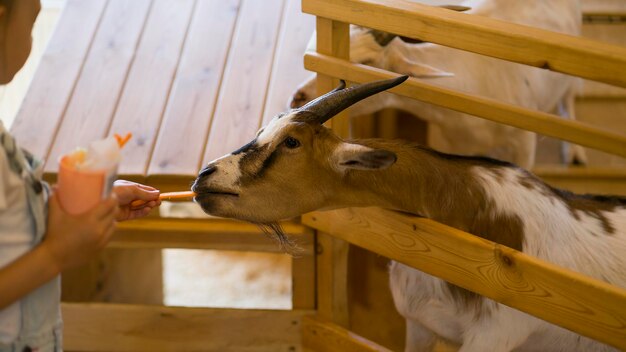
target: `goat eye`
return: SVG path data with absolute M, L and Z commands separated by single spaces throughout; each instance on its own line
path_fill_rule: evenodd
M 292 149 L 296 148 L 300 146 L 300 142 L 296 139 L 292 137 L 287 137 L 284 142 L 285 146 L 288 148 Z

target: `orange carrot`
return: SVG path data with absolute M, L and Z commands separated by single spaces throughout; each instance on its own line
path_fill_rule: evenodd
M 159 198 L 161 200 L 166 200 L 185 199 L 192 198 L 197 194 L 191 191 L 181 191 L 179 192 L 160 193 Z M 140 207 L 147 203 L 146 201 L 142 200 L 136 200 L 132 202 L 131 201 L 130 207 L 135 208 Z
M 116 139 L 120 148 L 123 148 L 125 144 L 129 141 L 132 136 L 132 133 L 128 132 L 123 138 L 122 136 L 118 134 L 114 134 L 114 136 Z

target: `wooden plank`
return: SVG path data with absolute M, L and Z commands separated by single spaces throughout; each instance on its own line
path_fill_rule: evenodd
M 315 17 L 305 14 L 301 12 L 301 1 L 297 0 L 287 0 L 286 7 L 275 57 L 264 111 L 262 124 L 265 125 L 278 113 L 288 110 L 288 99 L 293 93 L 296 87 L 310 76 L 311 72 L 305 70 L 303 63 L 303 56 L 308 42 L 315 29 Z
M 606 130 L 626 132 L 626 95 L 623 99 L 605 98 L 578 98 L 575 105 L 576 119 L 584 123 L 588 123 L 597 126 L 601 126 Z M 591 149 L 586 149 L 588 162 L 586 166 L 591 167 L 609 168 L 626 167 L 626 158 Z
M 590 126 L 586 124 L 570 120 L 564 120 L 554 115 L 524 108 L 490 99 L 443 88 L 423 82 L 417 79 L 411 78 L 404 83 L 388 91 L 469 114 L 549 136 L 558 138 L 617 155 L 626 156 L 626 135 Z M 396 77 L 398 74 L 364 65 L 354 64 L 347 61 L 316 53 L 306 53 L 305 58 L 305 67 L 312 70 L 343 79 L 362 83 L 375 80 Z
M 35 75 L 16 118 L 11 128 L 20 145 L 39 157 L 47 157 L 49 149 L 52 144 L 58 127 L 63 117 L 67 103 L 72 95 L 77 80 L 81 72 L 83 63 L 89 50 L 91 41 L 104 11 L 107 1 L 103 0 L 84 1 L 80 0 L 68 0 Z
M 154 304 L 161 305 L 163 301 L 163 267 L 162 254 L 160 250 L 136 248 L 129 249 L 107 248 L 95 256 L 87 264 L 64 271 L 61 283 L 62 302 L 104 302 L 127 303 Z
M 320 316 L 337 324 L 344 327 L 350 327 L 350 322 L 348 296 L 348 259 L 349 243 L 341 239 L 322 232 L 318 232 L 317 237 L 317 244 L 316 251 L 318 255 L 317 262 L 317 278 L 316 282 L 317 292 L 317 311 Z
M 357 246 L 351 246 L 349 254 L 348 281 L 348 298 L 350 317 L 350 330 L 359 335 L 395 351 L 405 351 L 406 320 L 397 310 L 393 300 L 389 282 L 389 259 L 378 254 L 368 251 Z
M 239 10 L 240 0 L 219 1 L 215 0 L 198 0 L 181 60 L 160 130 L 148 172 L 150 174 L 197 175 L 204 152 L 206 138 L 214 111 L 228 52 L 233 34 L 234 27 Z
M 303 0 L 303 11 L 312 14 L 333 20 L 356 24 L 472 52 L 586 78 L 626 87 L 626 48 L 596 42 L 586 39 L 548 31 L 485 17 L 474 16 L 431 6 L 400 0 Z
M 133 133 L 133 137 L 125 147 L 122 162 L 119 169 L 119 174 L 144 174 L 147 170 L 149 159 L 151 155 L 163 113 L 174 77 L 194 6 L 195 0 L 155 0 L 151 10 L 120 100 L 108 134 L 118 133 L 123 134 L 129 132 Z
M 316 34 L 317 52 L 334 57 L 349 60 L 349 48 L 350 44 L 348 24 L 317 17 L 316 23 Z M 345 111 L 340 113 L 327 123 L 339 136 L 346 138 L 350 137 L 349 115 Z M 316 89 L 319 95 L 332 90 L 339 85 L 339 81 L 333 75 L 327 76 L 318 73 L 316 83 Z
M 582 10 L 585 15 L 605 15 L 626 14 L 626 2 L 622 0 L 582 0 L 581 2 Z
M 578 167 L 556 166 L 548 166 L 542 165 L 533 169 L 533 172 L 544 181 L 554 187 L 565 189 L 577 193 L 581 193 L 619 195 L 626 196 L 626 168 Z
M 151 5 L 151 0 L 110 0 L 92 44 L 81 74 L 54 143 L 51 148 L 45 170 L 49 172 L 56 172 L 58 168 L 58 160 L 61 155 L 69 152 L 79 146 L 85 147 L 91 142 L 105 137 L 112 118 L 141 34 Z
M 506 247 L 480 238 L 430 220 L 376 208 L 349 209 L 311 213 L 303 216 L 303 223 L 354 244 L 408 265 L 457 285 L 576 332 L 604 342 L 619 348 L 626 348 L 626 290 L 543 261 Z
M 285 0 L 271 0 L 265 1 L 245 0 L 242 5 L 235 33 L 216 108 L 207 142 L 203 161 L 207 162 L 233 151 L 252 140 L 260 126 L 268 84 Z
M 591 39 L 626 47 L 626 22 L 612 24 L 600 23 L 583 24 L 582 31 L 582 36 Z M 602 97 L 621 98 L 626 98 L 626 89 L 594 81 L 585 80 L 583 83 L 582 91 L 579 95 L 586 98 Z M 624 5 L 626 8 L 626 2 L 625 0 Z
M 349 327 L 348 294 L 347 290 L 348 260 L 349 243 L 334 238 L 322 233 L 318 233 L 317 238 L 317 306 L 318 314 L 328 320 L 345 327 Z M 349 59 L 349 26 L 344 23 L 333 21 L 318 17 L 316 21 L 317 49 L 321 53 L 345 59 Z M 349 115 L 343 111 L 328 123 L 337 134 L 344 137 L 349 137 Z M 338 80 L 330 76 L 317 74 L 317 91 L 319 95 L 323 94 L 333 89 L 339 84 Z
M 302 343 L 305 351 L 328 352 L 342 351 L 343 352 L 392 352 L 390 350 L 351 332 L 337 325 L 312 316 L 305 316 L 302 320 Z
M 317 254 L 315 250 L 315 236 L 312 231 L 311 235 L 303 236 L 299 241 L 299 245 L 307 250 L 306 254 L 299 254 L 292 259 L 292 309 L 316 309 L 316 258 Z M 307 254 L 310 247 L 312 249 L 311 254 Z
M 64 349 L 70 351 L 131 351 L 135 352 L 148 351 L 241 351 L 245 352 L 262 351 L 299 351 L 301 342 L 299 331 L 303 315 L 310 315 L 313 311 L 301 310 L 292 311 L 189 308 L 177 308 L 154 306 L 108 304 L 73 304 L 63 303 L 62 310 L 64 321 Z
M 265 236 L 258 226 L 253 224 L 226 219 L 188 219 L 166 218 L 146 218 L 133 221 L 118 223 L 115 234 L 109 246 L 115 248 L 182 248 L 253 251 L 283 253 L 282 249 L 273 241 Z M 297 241 L 302 249 L 301 255 L 313 255 L 312 231 L 308 228 L 296 223 L 288 222 L 281 223 L 286 233 Z

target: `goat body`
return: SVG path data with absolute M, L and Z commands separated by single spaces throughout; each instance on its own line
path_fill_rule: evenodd
M 359 141 L 371 148 L 393 151 L 398 157 L 396 165 L 377 174 L 361 172 L 347 175 L 349 189 L 357 189 L 364 184 L 388 185 L 376 190 L 376 195 L 366 195 L 367 202 L 421 215 L 556 264 L 621 287 L 626 287 L 626 257 L 626 199 L 575 195 L 551 188 L 528 172 L 513 165 L 480 158 L 465 158 L 443 154 L 420 147 L 403 144 Z M 529 315 L 449 284 L 442 280 L 399 263 L 391 262 L 390 284 L 396 308 L 407 320 L 407 351 L 428 351 L 437 336 L 462 345 L 462 351 L 600 351 L 613 349 Z
M 333 115 L 366 97 L 401 83 L 406 77 L 374 82 L 345 89 L 341 87 L 298 109 L 279 115 L 258 132 L 254 140 L 231 154 L 211 162 L 199 175 L 192 188 L 198 195 L 195 199 L 208 214 L 266 224 L 319 209 L 376 206 L 418 214 L 620 287 L 626 286 L 626 199 L 617 197 L 581 196 L 551 188 L 530 173 L 510 163 L 482 157 L 456 156 L 402 142 L 376 140 L 344 141 L 322 124 Z M 460 351 L 606 351 L 612 348 L 450 284 L 442 280 L 401 264 L 393 263 L 391 267 L 390 284 L 397 310 L 407 319 L 407 351 L 426 351 L 438 336 L 463 345 Z
M 567 117 L 574 119 L 573 105 L 579 79 L 569 76 L 430 43 L 413 44 L 405 42 L 399 37 L 357 26 L 351 26 L 350 59 L 354 62 L 368 65 L 419 78 L 431 79 L 433 83 L 442 87 L 488 97 L 496 100 L 546 112 L 555 112 L 559 106 Z M 527 169 L 534 165 L 536 138 L 534 133 L 507 126 L 405 97 L 388 94 L 381 94 L 355 105 L 352 111 L 353 115 L 369 114 L 390 107 L 410 112 L 439 128 L 441 138 L 433 140 L 433 148 L 450 153 L 466 155 L 482 155 L 513 162 Z M 578 36 L 581 28 L 581 16 L 579 0 L 472 0 L 463 3 L 472 14 Z M 290 102 L 292 108 L 297 107 L 316 96 L 315 81 L 314 76 L 301 85 Z M 577 146 L 570 150 L 569 160 L 585 161 L 584 150 Z

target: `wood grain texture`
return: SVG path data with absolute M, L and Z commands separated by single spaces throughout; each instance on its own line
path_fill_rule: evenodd
M 303 0 L 303 12 L 334 20 L 360 25 L 472 52 L 599 81 L 626 87 L 626 49 L 581 38 L 483 17 L 474 16 L 412 2 L 397 0 Z
M 341 326 L 346 328 L 350 326 L 350 320 L 348 302 L 348 259 L 349 243 L 341 239 L 322 232 L 318 232 L 317 237 L 317 251 L 318 255 L 317 260 L 316 280 L 317 290 L 317 312 L 321 317 Z
M 345 327 L 349 326 L 348 294 L 347 290 L 348 260 L 349 243 L 322 233 L 318 233 L 317 240 L 318 255 L 317 260 L 317 311 L 320 316 L 341 326 Z M 319 17 L 316 19 L 317 51 L 336 57 L 349 59 L 349 25 Z M 341 136 L 347 137 L 349 133 L 349 115 L 344 111 L 328 122 L 334 132 Z M 330 76 L 317 74 L 317 95 L 321 95 L 335 88 L 339 83 L 337 79 Z
M 148 173 L 162 175 L 169 174 L 192 175 L 197 174 L 204 152 L 207 135 L 214 111 L 236 21 L 240 6 L 240 0 L 221 1 L 217 0 L 198 0 L 192 20 L 182 56 L 151 160 Z
M 152 306 L 109 304 L 73 304 L 63 303 L 62 310 L 64 321 L 64 349 L 70 351 L 101 352 L 126 351 L 240 351 L 244 352 L 263 351 L 299 351 L 301 343 L 299 331 L 302 317 L 313 313 L 305 310 L 290 311 L 189 308 L 176 308 Z
M 281 253 L 285 252 L 274 242 L 270 239 L 254 224 L 226 219 L 187 219 L 165 218 L 146 218 L 127 222 L 118 223 L 115 234 L 109 246 L 116 248 L 181 248 L 273 252 Z M 286 234 L 294 238 L 302 249 L 302 255 L 313 255 L 312 231 L 308 228 L 299 224 L 290 222 L 281 223 Z
M 179 0 L 174 2 L 170 0 L 155 0 L 150 12 L 131 68 L 114 117 L 107 135 L 118 133 L 123 134 L 131 132 L 133 137 L 125 147 L 122 161 L 119 168 L 119 174 L 145 174 L 158 132 L 166 103 L 172 85 L 186 35 L 195 1 L 191 0 Z
M 391 92 L 483 118 L 549 136 L 558 138 L 617 155 L 626 156 L 626 135 L 594 127 L 575 121 L 562 119 L 557 116 L 504 103 L 491 99 L 447 89 L 425 83 L 417 79 L 411 78 L 404 83 L 389 90 Z M 306 53 L 305 58 L 305 67 L 314 71 L 351 81 L 362 83 L 375 80 L 397 77 L 398 74 L 363 65 L 351 63 L 347 61 L 316 53 Z
M 579 333 L 620 348 L 626 348 L 626 290 L 608 284 L 534 258 L 522 253 L 438 223 L 434 221 L 376 208 L 351 208 L 334 211 L 310 213 L 302 217 L 304 224 L 423 271 L 507 305 Z
M 58 168 L 58 160 L 61 155 L 69 152 L 80 146 L 85 147 L 91 142 L 105 137 L 113 116 L 140 38 L 151 3 L 151 0 L 110 0 L 94 38 L 73 95 L 66 112 L 49 155 L 45 170 L 49 172 L 56 172 Z
M 289 109 L 288 101 L 298 85 L 307 79 L 312 73 L 303 68 L 303 54 L 315 28 L 315 17 L 301 13 L 301 0 L 287 0 L 276 51 L 265 106 L 262 125 L 266 125 L 275 115 Z
M 577 193 L 583 194 L 587 193 L 592 194 L 598 194 L 619 195 L 626 196 L 626 168 L 622 167 L 574 167 L 541 165 L 534 168 L 533 172 L 545 182 L 554 187 L 568 190 Z
M 347 23 L 338 22 L 318 17 L 316 20 L 316 37 L 317 52 L 337 58 L 349 60 L 349 27 Z M 346 138 L 350 138 L 350 122 L 348 113 L 344 111 L 336 115 L 333 119 L 328 121 L 326 125 L 331 127 L 335 133 L 342 137 Z M 319 96 L 336 88 L 339 84 L 337 77 L 330 75 L 321 75 L 318 71 L 316 83 L 316 89 Z M 307 67 L 305 61 L 305 68 L 311 69 Z
M 31 85 L 11 129 L 21 147 L 42 158 L 46 157 L 55 137 L 58 126 L 62 120 L 67 104 L 73 93 L 76 82 L 81 73 L 83 64 L 90 47 L 91 42 L 107 3 L 106 0 L 83 1 L 79 0 L 69 0 L 59 20 L 58 24 L 45 52 L 42 57 L 39 67 L 33 78 Z
M 582 0 L 581 2 L 582 10 L 585 15 L 595 15 L 599 14 L 603 15 L 626 14 L 626 2 L 622 0 Z
M 242 4 L 239 17 L 221 87 L 216 110 L 213 119 L 203 159 L 203 164 L 233 151 L 252 140 L 259 128 L 261 123 L 267 89 L 282 16 L 284 0 L 273 0 L 265 1 L 245 0 Z
M 582 35 L 587 38 L 620 46 L 626 47 L 626 21 L 619 23 L 584 23 L 582 29 Z M 580 95 L 587 98 L 600 97 L 605 98 L 609 97 L 616 98 L 626 98 L 626 89 L 594 81 L 585 80 Z M 626 13 L 626 1 L 622 2 L 625 8 L 624 13 Z
M 302 343 L 305 351 L 328 352 L 342 351 L 343 352 L 391 352 L 391 350 L 366 339 L 345 329 L 340 326 L 313 316 L 305 316 L 302 321 Z
M 618 99 L 612 98 L 599 98 L 599 97 L 588 99 L 577 99 L 575 107 L 576 115 L 576 119 L 579 121 L 602 127 L 608 130 L 626 132 L 626 97 Z M 591 149 L 587 149 L 587 153 L 588 161 L 587 166 L 593 168 L 611 168 L 626 167 L 626 158 Z
M 313 252 L 309 255 L 307 250 L 306 254 L 299 255 L 292 259 L 292 269 L 291 273 L 292 279 L 292 309 L 315 309 L 316 307 L 316 257 L 317 256 L 314 245 L 315 237 L 312 235 L 306 237 L 307 244 L 305 248 L 300 240 L 299 242 L 301 247 L 308 249 L 310 243 Z

